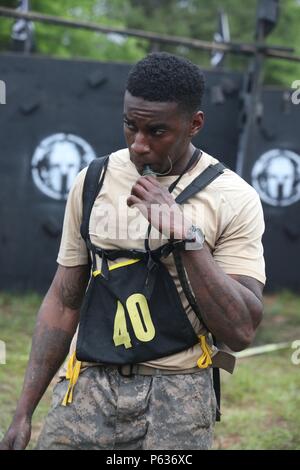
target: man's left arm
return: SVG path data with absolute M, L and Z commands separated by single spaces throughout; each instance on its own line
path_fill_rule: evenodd
M 227 275 L 218 265 L 211 254 L 207 245 L 205 244 L 202 250 L 189 251 L 185 251 L 181 254 L 183 262 L 205 324 L 218 340 L 223 342 L 227 345 L 234 351 L 238 351 L 246 348 L 252 342 L 257 328 L 262 318 L 262 296 L 263 284 L 251 277 L 240 275 Z

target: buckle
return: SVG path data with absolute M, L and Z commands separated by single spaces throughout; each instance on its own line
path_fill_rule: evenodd
M 121 376 L 129 378 L 134 376 L 133 371 L 133 364 L 126 364 L 118 367 L 118 371 Z M 126 372 L 128 369 L 129 367 L 129 373 L 126 373 Z

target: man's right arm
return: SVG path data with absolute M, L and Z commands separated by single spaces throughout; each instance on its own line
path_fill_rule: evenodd
M 88 281 L 89 273 L 88 266 L 63 267 L 59 265 L 51 286 L 45 297 L 38 313 L 36 325 L 32 341 L 31 353 L 25 376 L 23 388 L 12 423 L 0 445 L 0 449 L 24 449 L 30 440 L 32 415 L 48 386 L 69 352 L 69 347 L 79 321 L 79 311 Z

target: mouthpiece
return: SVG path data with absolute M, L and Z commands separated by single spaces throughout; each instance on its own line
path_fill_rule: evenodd
M 151 169 L 150 165 L 144 165 L 143 169 L 142 176 L 149 176 L 156 177 L 156 173 Z

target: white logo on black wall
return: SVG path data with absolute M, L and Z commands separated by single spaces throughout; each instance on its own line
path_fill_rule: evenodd
M 296 89 L 296 91 L 292 93 L 291 98 L 292 103 L 295 105 L 299 105 L 300 103 L 300 80 L 296 80 L 292 83 L 291 87 L 294 89 Z
M 252 172 L 252 185 L 258 192 L 263 201 L 273 206 L 288 206 L 300 200 L 300 156 L 293 151 L 281 149 L 272 149 L 261 155 L 254 165 Z
M 43 193 L 52 198 L 60 200 L 66 199 L 72 184 L 76 176 L 81 169 L 88 165 L 90 161 L 96 157 L 92 148 L 84 139 L 72 134 L 59 133 L 50 136 L 42 140 L 35 151 L 32 160 L 32 175 L 34 183 Z

